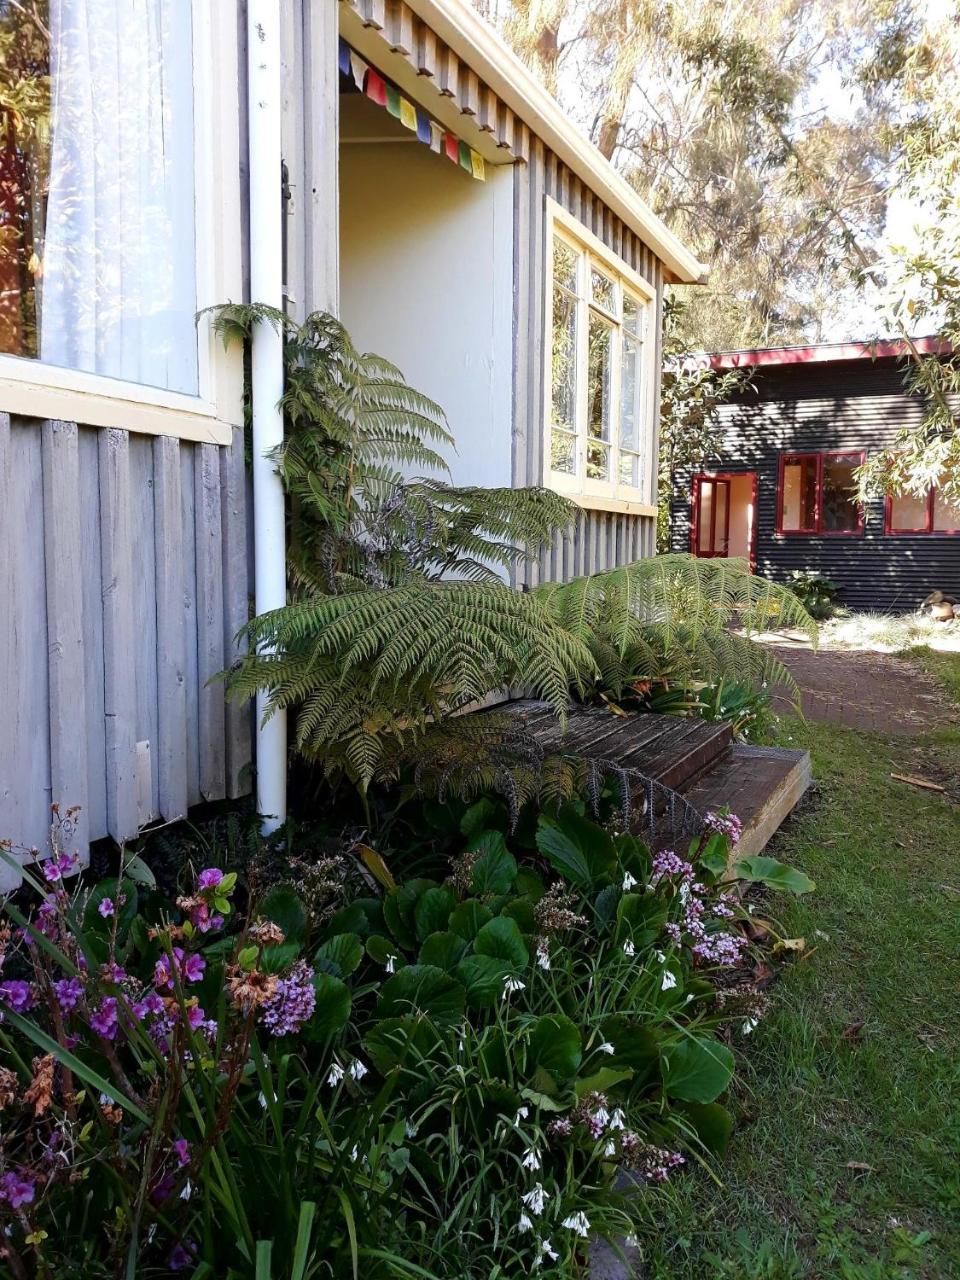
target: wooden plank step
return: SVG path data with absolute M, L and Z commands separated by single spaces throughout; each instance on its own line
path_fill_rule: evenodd
M 712 809 L 725 808 L 736 814 L 744 825 L 737 853 L 746 857 L 761 851 L 810 786 L 812 773 L 809 751 L 735 744 L 714 765 L 683 791 L 685 798 L 701 815 Z
M 732 736 L 729 724 L 644 713 L 621 718 L 603 707 L 576 707 L 571 709 L 564 732 L 549 707 L 538 701 L 525 698 L 494 710 L 518 716 L 541 747 L 548 751 L 562 751 L 637 771 L 675 790 L 690 784 L 728 750 Z

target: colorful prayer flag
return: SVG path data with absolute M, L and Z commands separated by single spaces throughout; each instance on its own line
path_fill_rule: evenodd
M 485 181 L 485 166 L 483 158 L 480 154 L 471 149 L 470 154 L 472 176 L 476 179 L 481 181 Z
M 398 89 L 389 82 L 386 82 L 386 107 L 388 114 L 398 119 L 401 117 L 401 97 Z
M 387 86 L 385 81 L 373 67 L 368 67 L 366 82 L 366 96 L 381 106 L 387 106 Z
M 448 159 L 455 163 L 459 162 L 459 143 L 457 138 L 449 132 L 444 134 L 444 150 Z
M 403 97 L 400 98 L 400 119 L 402 124 L 407 128 L 418 133 L 418 122 L 416 109 L 410 101 Z
M 430 135 L 429 143 L 432 151 L 440 154 L 443 149 L 443 142 L 444 134 L 442 129 L 436 121 L 430 119 L 429 123 Z
M 351 70 L 354 82 L 358 90 L 364 92 L 364 81 L 368 68 L 367 64 L 352 50 L 348 52 Z
M 339 46 L 338 55 L 338 60 L 339 70 L 346 75 L 350 75 L 350 52 L 348 47 L 342 41 Z
M 471 150 L 468 144 L 460 139 L 458 147 L 458 161 L 460 166 L 468 172 L 472 173 Z

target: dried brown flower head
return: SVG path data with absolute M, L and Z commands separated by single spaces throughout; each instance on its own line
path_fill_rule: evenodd
M 558 883 L 553 885 L 535 906 L 534 913 L 539 932 L 547 937 L 576 928 L 586 928 L 588 923 L 586 918 L 574 912 L 575 898 L 563 888 L 562 884 Z
M 11 1104 L 16 1098 L 18 1081 L 15 1072 L 5 1067 L 0 1067 L 0 1111 Z
M 464 851 L 452 863 L 448 880 L 455 893 L 461 898 L 469 893 L 475 867 L 479 854 L 475 851 Z
M 285 940 L 285 935 L 282 929 L 275 922 L 268 920 L 259 920 L 249 928 L 249 935 L 252 941 L 263 946 L 282 944 Z
M 32 1064 L 34 1077 L 24 1094 L 24 1102 L 33 1106 L 35 1116 L 40 1117 L 48 1110 L 52 1102 L 54 1083 L 55 1059 L 51 1053 L 34 1059 Z
M 232 1001 L 246 1014 L 274 996 L 279 981 L 276 975 L 262 973 L 256 970 L 246 971 L 232 965 L 227 971 L 227 981 Z

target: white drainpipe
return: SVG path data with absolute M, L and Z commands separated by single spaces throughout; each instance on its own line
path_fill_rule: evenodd
M 250 245 L 250 300 L 282 309 L 281 88 L 279 5 L 276 0 L 247 0 Z M 257 615 L 286 604 L 285 502 L 283 488 L 274 464 L 265 456 L 283 441 L 283 418 L 278 405 L 284 390 L 282 335 L 264 320 L 255 326 L 252 345 L 252 431 L 254 518 L 255 604 Z M 257 694 L 257 810 L 263 817 L 263 833 L 275 831 L 286 819 L 287 753 L 286 712 L 276 712 L 265 725 L 266 695 Z

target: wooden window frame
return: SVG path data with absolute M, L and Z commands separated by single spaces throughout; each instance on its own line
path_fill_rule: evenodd
M 926 504 L 926 520 L 924 528 L 898 529 L 892 528 L 894 495 L 886 494 L 884 506 L 884 535 L 893 537 L 910 536 L 920 536 L 929 537 L 944 536 L 948 537 L 960 535 L 960 527 L 945 529 L 934 529 L 934 522 L 937 490 L 936 486 L 930 486 L 927 493 Z
M 243 355 L 236 343 L 227 350 L 215 334 L 211 315 L 202 315 L 197 322 L 198 395 L 191 395 L 46 363 L 37 359 L 0 352 L 0 410 L 37 419 L 62 419 L 96 427 L 114 428 L 229 446 L 234 428 L 243 425 Z M 237 6 L 193 4 L 194 132 L 196 311 L 242 298 L 241 206 L 239 172 L 239 102 Z
M 656 385 L 656 293 L 654 288 L 557 202 L 546 197 L 544 389 L 543 427 L 543 482 L 585 508 L 656 516 L 655 467 L 657 413 L 653 401 Z M 576 448 L 576 474 L 554 471 L 550 465 L 552 418 L 553 245 L 555 238 L 564 242 L 577 253 Z M 586 477 L 586 454 L 589 441 L 587 392 L 588 322 L 592 312 L 614 326 L 616 340 L 611 343 L 610 377 L 611 387 L 611 438 L 607 446 L 610 480 L 600 480 Z M 640 484 L 625 485 L 619 481 L 623 333 L 635 333 L 641 345 L 636 393 L 638 449 L 624 452 L 640 459 Z M 616 312 L 611 312 L 592 298 L 590 287 L 591 263 L 615 283 Z M 641 321 L 637 331 L 625 329 L 623 318 L 624 291 L 636 300 Z
M 822 523 L 824 466 L 828 459 L 858 459 L 857 465 L 863 466 L 866 455 L 864 450 L 851 450 L 801 451 L 784 451 L 779 454 L 776 518 L 775 532 L 779 537 L 857 537 L 863 534 L 865 527 L 865 511 L 863 502 L 856 502 L 858 518 L 856 529 L 847 530 L 824 530 Z M 817 464 L 814 521 L 814 527 L 805 529 L 784 529 L 783 524 L 785 469 L 788 464 L 806 461 L 814 458 Z

